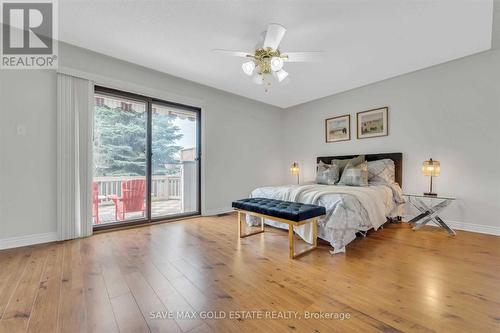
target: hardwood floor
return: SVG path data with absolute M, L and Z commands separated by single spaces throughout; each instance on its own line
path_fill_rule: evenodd
M 265 233 L 238 240 L 235 214 L 221 217 L 207 217 L 95 235 L 85 239 L 0 251 L 0 333 L 26 332 L 253 332 L 496 332 L 500 332 L 500 237 L 458 231 L 455 240 L 441 230 L 429 227 L 414 233 L 407 224 L 386 224 L 384 229 L 356 240 L 348 246 L 347 253 L 331 256 L 328 245 L 320 241 L 318 249 L 295 260 L 288 259 L 288 241 L 286 231 L 268 228 Z M 197 311 L 199 316 L 215 314 L 227 318 L 164 319 L 154 318 L 163 315 L 175 315 L 175 311 Z M 344 313 L 345 319 L 305 319 L 306 312 Z M 279 316 L 290 315 L 289 311 L 296 311 L 301 318 L 253 319 L 247 316 Z M 250 311 L 237 313 L 247 318 L 230 319 L 231 311 Z

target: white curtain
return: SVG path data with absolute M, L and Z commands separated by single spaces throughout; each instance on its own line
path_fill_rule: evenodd
M 57 130 L 57 141 L 58 163 L 57 173 L 58 187 L 57 213 L 59 240 L 63 240 L 89 236 L 92 234 L 92 156 L 93 134 L 94 86 L 92 81 L 58 73 L 57 105 L 58 109 Z

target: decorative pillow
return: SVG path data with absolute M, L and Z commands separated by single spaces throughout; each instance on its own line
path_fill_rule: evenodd
M 368 186 L 368 163 L 364 162 L 354 167 L 352 163 L 348 163 L 343 172 L 340 180 L 337 185 L 360 186 Z
M 391 184 L 395 182 L 395 165 L 393 160 L 389 159 L 383 159 L 381 160 L 372 161 L 368 162 L 368 179 L 370 183 L 377 184 Z
M 332 164 L 326 164 L 322 162 L 318 163 L 317 168 L 316 183 L 320 184 L 329 185 L 334 185 L 339 179 L 339 174 L 340 174 L 338 165 L 336 163 Z
M 351 159 L 345 159 L 339 160 L 335 159 L 331 161 L 332 164 L 336 163 L 339 167 L 340 174 L 341 173 L 342 173 L 347 165 L 349 163 L 350 163 L 354 166 L 356 166 L 364 162 L 365 161 L 365 157 L 364 155 L 360 155 L 356 157 Z

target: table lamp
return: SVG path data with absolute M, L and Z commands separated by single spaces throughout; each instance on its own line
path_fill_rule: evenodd
M 297 177 L 297 184 L 299 184 L 299 170 L 300 172 L 299 166 L 297 162 L 293 162 L 290 168 L 290 171 L 292 175 L 296 175 Z
M 425 161 L 424 162 L 422 166 L 422 171 L 425 177 L 426 176 L 430 176 L 430 188 L 429 192 L 425 193 L 424 194 L 424 195 L 429 196 L 437 196 L 437 193 L 433 193 L 432 185 L 433 177 L 439 176 L 440 174 L 440 162 L 436 161 L 431 158 L 429 160 Z

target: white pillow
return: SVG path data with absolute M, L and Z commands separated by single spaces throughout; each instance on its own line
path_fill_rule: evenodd
M 340 180 L 337 185 L 358 186 L 368 186 L 368 166 L 366 161 L 356 166 L 354 166 L 349 162 L 346 166 L 343 172 Z
M 373 184 L 391 184 L 395 183 L 395 165 L 393 160 L 389 159 L 384 159 L 380 160 L 372 161 L 368 162 L 368 181 Z
M 316 183 L 320 184 L 329 185 L 334 185 L 339 179 L 339 168 L 337 164 L 326 164 L 320 161 L 317 166 Z

